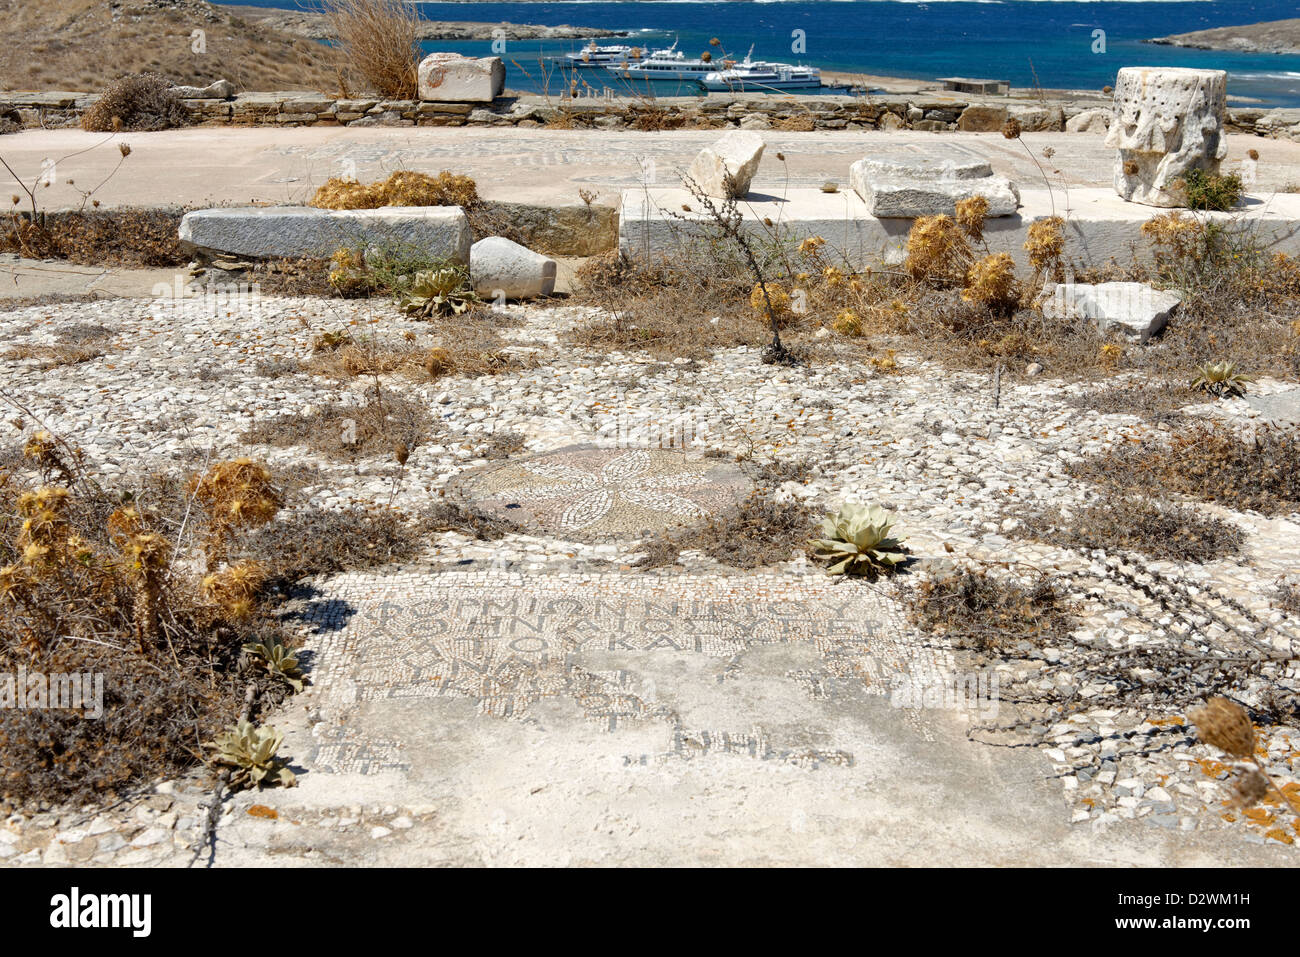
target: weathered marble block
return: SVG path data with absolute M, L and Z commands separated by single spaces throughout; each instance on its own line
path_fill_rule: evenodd
M 356 210 L 329 210 L 306 207 L 235 207 L 197 210 L 184 214 L 178 231 L 181 242 L 202 250 L 258 258 L 305 257 L 327 257 L 340 247 L 379 245 L 417 248 L 431 256 L 468 265 L 473 233 L 466 215 L 460 207 L 390 207 Z
M 1101 332 L 1114 330 L 1143 343 L 1163 329 L 1182 301 L 1178 293 L 1154 288 L 1144 283 L 1134 282 L 1108 282 L 1099 284 L 1061 283 L 1044 287 L 1040 307 L 1046 316 L 1056 318 L 1090 319 Z
M 204 87 L 200 87 L 189 85 L 175 86 L 171 88 L 173 93 L 184 99 L 231 99 L 235 94 L 235 86 L 230 80 L 220 79 Z
M 490 102 L 504 91 L 505 69 L 500 57 L 473 58 L 450 52 L 435 52 L 424 58 L 419 65 L 417 79 L 418 94 L 421 100 L 447 102 Z
M 1019 203 L 1019 191 L 1007 178 L 995 175 L 987 161 L 976 153 L 963 147 L 915 144 L 877 152 L 850 166 L 850 184 L 867 205 L 871 215 L 883 218 L 911 218 L 941 214 L 954 215 L 957 202 L 979 194 L 989 202 L 989 217 L 1014 215 Z
M 500 295 L 510 299 L 529 299 L 553 294 L 557 271 L 556 261 L 503 237 L 487 237 L 475 243 L 471 248 L 470 261 L 470 277 L 475 290 L 481 297 L 493 299 Z
M 1114 115 L 1104 144 L 1118 149 L 1114 175 L 1115 191 L 1126 200 L 1156 207 L 1186 207 L 1187 197 L 1182 181 L 1194 168 L 1217 174 L 1228 147 L 1224 129 L 1227 73 L 1223 71 L 1176 68 L 1125 67 L 1119 71 L 1114 90 Z
M 758 133 L 750 131 L 735 131 L 723 135 L 718 141 L 702 150 L 693 161 L 686 175 L 708 196 L 724 198 L 744 196 L 748 193 L 753 177 L 757 171 L 764 148 L 764 141 Z

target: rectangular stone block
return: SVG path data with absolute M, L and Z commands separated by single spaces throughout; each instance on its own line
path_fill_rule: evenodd
M 332 111 L 335 106 L 334 98 L 316 97 L 296 97 L 285 100 L 281 108 L 284 113 L 312 113 L 317 114 Z
M 421 61 L 418 68 L 418 89 L 421 100 L 444 102 L 490 102 L 504 91 L 505 66 L 499 57 L 472 58 L 449 52 L 434 52 Z
M 421 102 L 417 108 L 417 112 L 422 115 L 449 114 L 453 115 L 468 116 L 474 108 L 472 104 L 466 103 Z
M 940 214 L 953 215 L 958 201 L 980 194 L 988 201 L 990 217 L 1008 216 L 1015 212 L 1020 198 L 1016 189 L 1005 177 L 994 176 L 987 160 L 971 150 L 959 146 L 911 144 L 893 149 L 874 152 L 850 167 L 850 185 L 865 202 L 871 215 L 882 217 L 909 218 Z M 920 121 L 915 127 L 938 121 Z
M 288 206 L 219 208 L 193 211 L 184 216 L 179 228 L 179 239 L 193 248 L 255 258 L 327 257 L 342 246 L 385 244 L 416 247 L 430 255 L 468 265 L 473 232 L 461 207 L 388 207 L 372 210 L 329 210 Z

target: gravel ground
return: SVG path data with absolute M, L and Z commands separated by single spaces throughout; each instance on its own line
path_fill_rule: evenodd
M 1082 576 L 1095 584 L 1074 589 L 1085 622 L 1073 637 L 1084 647 L 1115 648 L 1162 641 L 1160 610 L 1107 577 L 1095 557 L 1015 537 L 1013 510 L 1052 505 L 1072 509 L 1097 500 L 1100 492 L 1066 475 L 1068 463 L 1139 439 L 1157 428 L 1132 416 L 1079 411 L 1065 403 L 1086 387 L 1041 376 L 1003 384 L 996 398 L 988 377 L 950 371 L 900 353 L 900 374 L 884 374 L 849 360 L 786 369 L 762 365 L 758 349 L 729 349 L 706 363 L 657 361 L 635 354 L 582 352 L 560 344 L 558 335 L 591 312 L 562 306 L 513 307 L 502 332 L 528 369 L 480 379 L 384 377 L 383 388 L 429 407 L 438 426 L 401 469 L 388 454 L 341 463 L 303 449 L 249 445 L 239 438 L 251 425 L 334 402 L 361 403 L 374 380 L 335 381 L 289 369 L 288 360 L 307 359 L 315 336 L 342 328 L 399 342 L 410 332 L 422 346 L 436 345 L 436 326 L 407 320 L 387 305 L 308 299 L 263 299 L 238 315 L 194 301 L 120 299 L 0 312 L 0 386 L 51 429 L 86 448 L 92 469 L 108 482 L 142 471 L 192 470 L 207 460 L 246 454 L 282 470 L 320 470 L 303 490 L 308 504 L 340 509 L 355 503 L 393 503 L 411 512 L 436 501 L 450 480 L 483 463 L 493 433 L 522 434 L 525 454 L 592 442 L 678 440 L 759 460 L 805 459 L 813 468 L 808 482 L 783 484 L 778 493 L 828 510 L 845 501 L 884 503 L 899 514 L 899 529 L 918 558 L 938 565 L 964 559 L 1011 564 L 1011 574 L 1040 569 Z M 1229 770 L 1212 750 L 1175 731 L 1177 715 L 1095 707 L 1043 731 L 1043 742 L 1079 826 L 1101 828 L 1125 818 L 1146 818 L 1155 828 L 1229 828 L 1245 842 L 1294 843 L 1300 825 L 1267 808 L 1242 814 L 1224 806 Z M 197 831 L 197 777 L 135 806 L 11 818 L 0 834 L 0 857 L 19 863 L 180 863 Z M 1300 516 L 1269 517 L 1199 504 L 1195 507 L 1241 527 L 1248 539 L 1243 555 L 1200 565 L 1148 562 L 1160 574 L 1237 600 L 1266 623 L 1286 622 L 1271 601 L 1278 582 L 1300 566 Z M 446 532 L 432 537 L 421 565 L 445 567 L 472 559 L 530 572 L 570 569 L 594 562 L 616 570 L 639 555 L 639 541 L 590 544 L 524 534 L 489 543 Z M 88 323 L 101 327 L 98 357 L 45 369 L 42 358 L 7 358 L 8 350 L 57 344 Z M 1267 767 L 1282 782 L 1297 781 L 1300 728 L 1281 726 L 1262 735 Z M 359 827 L 380 839 L 424 812 L 361 807 L 329 827 Z M 1084 701 L 1104 692 L 1069 672 L 1070 648 L 1045 648 L 1043 662 L 1002 664 L 1009 677 L 1060 658 L 1067 666 L 1046 679 L 1070 685 Z M 1184 411 L 1246 422 L 1259 413 L 1237 398 Z M 1295 664 L 1263 674 L 1240 695 L 1248 703 L 1279 681 L 1296 683 Z M 688 574 L 724 574 L 699 553 L 683 555 Z M 1282 393 L 1290 385 L 1266 380 L 1252 385 L 1252 394 Z

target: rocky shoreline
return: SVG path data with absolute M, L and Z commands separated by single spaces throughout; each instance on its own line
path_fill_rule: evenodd
M 419 27 L 420 40 L 491 40 L 500 35 L 496 32 L 504 30 L 507 39 L 576 39 L 618 37 L 627 36 L 629 31 L 622 31 L 564 25 L 556 26 L 468 21 L 423 21 Z M 317 13 L 242 6 L 226 8 L 245 21 L 298 37 L 315 40 L 330 40 L 335 38 L 325 15 Z
M 1149 43 L 1195 49 L 1295 55 L 1300 53 L 1300 18 L 1288 19 L 1194 31 L 1150 39 Z

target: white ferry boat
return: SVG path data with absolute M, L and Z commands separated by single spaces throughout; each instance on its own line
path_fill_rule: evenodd
M 686 80 L 701 81 L 705 75 L 718 69 L 719 63 L 701 58 L 688 58 L 678 49 L 676 41 L 670 48 L 653 52 L 639 60 L 630 59 L 606 65 L 608 69 L 625 78 L 652 80 Z
M 771 90 L 819 89 L 822 85 L 819 68 L 760 62 L 746 66 L 740 65 L 728 70 L 710 72 L 699 80 L 708 91 L 734 92 L 760 92 Z
M 625 45 L 616 45 L 600 46 L 593 40 L 589 45 L 578 51 L 568 53 L 562 58 L 570 65 L 578 68 L 593 67 L 606 67 L 641 57 L 641 50 Z
M 752 61 L 752 46 L 750 52 L 741 63 L 724 65 L 724 69 L 707 73 L 699 79 L 707 90 L 727 92 L 761 92 L 767 90 L 817 89 L 821 87 L 820 69 L 816 67 L 798 66 L 775 62 Z

